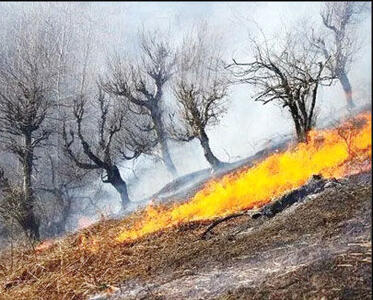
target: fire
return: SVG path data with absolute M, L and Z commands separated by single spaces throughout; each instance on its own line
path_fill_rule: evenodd
M 252 167 L 229 174 L 217 180 L 212 180 L 192 198 L 188 202 L 181 204 L 176 204 L 172 207 L 167 207 L 148 205 L 143 216 L 131 229 L 121 232 L 117 238 L 118 243 L 134 240 L 151 233 L 183 223 L 200 220 L 210 220 L 218 217 L 222 217 L 239 211 L 251 209 L 262 206 L 289 191 L 305 184 L 312 175 L 319 174 L 326 178 L 340 178 L 349 174 L 360 172 L 364 169 L 371 168 L 371 113 L 363 113 L 333 129 L 310 131 L 307 143 L 301 143 L 283 152 L 272 154 Z
M 92 253 L 97 253 L 99 249 L 99 244 L 96 238 L 95 238 L 88 234 L 80 234 L 78 238 L 78 246 L 80 250 L 86 250 L 91 252 Z

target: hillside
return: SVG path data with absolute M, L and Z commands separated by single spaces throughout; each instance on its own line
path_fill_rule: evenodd
M 267 297 L 271 298 L 307 295 L 311 295 L 345 298 L 368 298 L 371 294 L 371 174 L 367 173 L 342 180 L 337 186 L 332 186 L 303 202 L 295 205 L 271 219 L 252 219 L 244 216 L 227 221 L 216 227 L 206 240 L 201 239 L 201 235 L 211 222 L 196 222 L 165 230 L 131 243 L 123 244 L 112 243 L 119 224 L 129 226 L 135 217 L 120 221 L 104 221 L 79 233 L 55 242 L 53 246 L 41 252 L 29 251 L 15 254 L 13 272 L 8 274 L 9 257 L 1 257 L 1 299 L 84 299 L 96 293 L 113 293 L 112 299 L 196 299 L 201 298 L 242 299 Z
M 366 299 L 371 295 L 371 173 L 371 113 L 364 113 L 342 123 L 338 127 L 311 132 L 309 141 L 259 157 L 243 167 L 222 171 L 196 190 L 191 187 L 188 198 L 181 202 L 166 201 L 162 204 L 152 204 L 119 220 L 102 220 L 96 224 L 60 239 L 45 241 L 34 248 L 14 247 L 0 253 L 0 299 L 234 299 L 261 298 L 280 299 L 321 297 L 347 299 Z
M 372 299 L 372 122 L 371 63 L 371 4 L 366 1 L 350 1 L 239 3 L 233 1 L 189 3 L 184 1 L 126 2 L 13 2 L 0 3 L 0 276 L 0 300 L 152 300 L 257 299 L 290 300 Z

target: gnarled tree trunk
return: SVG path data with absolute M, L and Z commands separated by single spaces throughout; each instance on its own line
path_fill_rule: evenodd
M 223 164 L 213 153 L 211 149 L 209 144 L 209 140 L 207 135 L 204 129 L 202 129 L 200 133 L 199 139 L 202 147 L 204 151 L 204 155 L 207 161 L 209 162 L 213 169 L 217 169 L 223 165 Z
M 293 116 L 293 121 L 295 126 L 297 138 L 297 141 L 301 143 L 303 142 L 307 142 L 307 138 L 309 131 L 313 128 L 307 124 L 303 124 L 302 121 L 297 118 Z
M 60 219 L 56 221 L 54 220 L 51 222 L 47 228 L 47 232 L 52 236 L 58 236 L 64 233 L 67 220 L 70 215 L 71 206 L 72 202 L 72 198 L 66 193 L 63 192 L 61 188 L 59 188 L 54 190 L 50 190 L 51 193 L 56 197 L 59 204 L 61 206 Z
M 301 123 L 299 112 L 296 106 L 297 105 L 289 105 L 289 109 L 295 128 L 297 137 L 297 141 L 300 142 L 305 142 L 306 140 L 307 132 L 305 132 L 304 128 Z
M 130 201 L 128 194 L 127 186 L 125 181 L 123 180 L 121 176 L 118 168 L 114 165 L 108 170 L 106 170 L 107 174 L 108 177 L 106 182 L 110 183 L 117 191 L 120 195 L 121 199 L 122 209 L 125 209 Z
M 162 157 L 165 164 L 170 173 L 175 177 L 177 176 L 177 171 L 175 166 L 171 158 L 169 150 L 167 143 L 167 139 L 165 130 L 161 115 L 161 114 L 158 107 L 153 107 L 151 111 L 151 114 L 159 140 L 161 147 Z

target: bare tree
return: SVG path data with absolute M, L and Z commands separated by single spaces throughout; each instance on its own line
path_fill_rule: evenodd
M 33 236 L 29 232 L 29 225 L 26 216 L 27 212 L 24 208 L 23 190 L 18 185 L 13 183 L 9 179 L 5 174 L 4 169 L 0 167 L 0 219 L 3 226 L 5 227 L 7 235 L 11 237 L 18 233 L 24 233 L 31 244 L 32 245 L 34 241 Z
M 180 109 L 180 114 L 179 118 L 182 124 L 181 129 L 172 121 L 171 135 L 177 140 L 182 141 L 189 141 L 196 138 L 200 141 L 206 159 L 214 169 L 220 168 L 223 164 L 213 153 L 210 147 L 209 139 L 205 129 L 218 124 L 226 109 L 224 103 L 227 96 L 229 83 L 223 65 L 221 43 L 217 36 L 209 34 L 207 26 L 201 26 L 198 32 L 192 32 L 185 40 L 181 48 L 181 53 L 179 54 L 178 65 L 180 69 L 175 79 L 173 90 Z
M 72 209 L 76 201 L 81 201 L 81 192 L 88 184 L 89 180 L 92 180 L 92 173 L 87 170 L 79 168 L 70 158 L 57 151 L 49 151 L 37 164 L 42 166 L 37 175 L 37 181 L 34 188 L 37 193 L 40 200 L 40 206 L 43 211 L 41 222 L 41 229 L 43 233 L 49 236 L 54 236 L 62 234 L 65 230 L 66 224 L 73 213 Z
M 317 53 L 308 51 L 308 45 L 302 37 L 288 33 L 283 45 L 278 40 L 277 45 L 269 45 L 266 40 L 261 46 L 257 41 L 252 41 L 254 56 L 253 61 L 248 63 L 240 63 L 235 60 L 229 67 L 232 67 L 234 76 L 237 76 L 239 83 L 246 83 L 251 85 L 258 90 L 255 96 L 254 100 L 266 104 L 274 101 L 289 111 L 295 126 L 298 141 L 302 142 L 306 141 L 308 132 L 314 127 L 316 119 L 315 109 L 317 98 L 317 92 L 320 85 L 331 85 L 333 78 L 326 68 L 329 58 L 325 59 Z
M 140 62 L 134 63 L 129 62 L 128 56 L 125 61 L 117 57 L 113 58 L 109 64 L 109 74 L 103 81 L 103 87 L 107 93 L 121 97 L 126 102 L 130 102 L 129 108 L 133 110 L 140 116 L 147 115 L 151 117 L 152 123 L 149 127 L 143 128 L 143 131 L 151 134 L 156 133 L 160 146 L 163 160 L 166 166 L 174 177 L 178 173 L 171 158 L 167 141 L 167 133 L 163 119 L 164 115 L 163 96 L 165 90 L 165 86 L 173 74 L 175 65 L 175 52 L 170 44 L 162 39 L 158 33 L 154 32 L 142 33 L 141 35 L 140 52 Z
M 344 91 L 348 107 L 351 108 L 355 106 L 353 101 L 351 84 L 348 75 L 349 70 L 354 59 L 359 49 L 358 36 L 356 32 L 356 25 L 362 21 L 362 15 L 367 9 L 367 3 L 361 2 L 345 1 L 347 2 L 326 2 L 323 7 L 320 14 L 322 19 L 323 24 L 327 30 L 326 32 L 317 34 L 313 33 L 311 37 L 312 44 L 315 48 L 320 50 L 324 54 L 325 58 L 331 57 L 329 67 L 341 84 Z
M 68 133 L 65 126 L 63 132 L 64 146 L 66 153 L 78 167 L 88 170 L 103 170 L 106 174 L 102 177 L 102 181 L 106 183 L 110 183 L 117 191 L 120 195 L 123 210 L 130 200 L 128 196 L 127 185 L 121 176 L 117 164 L 122 160 L 130 160 L 138 157 L 140 154 L 145 153 L 152 147 L 155 141 L 149 139 L 148 135 L 144 136 L 138 128 L 147 121 L 137 118 L 134 121 L 133 114 L 128 109 L 120 103 L 116 97 L 109 96 L 98 86 L 98 94 L 93 97 L 95 101 L 88 101 L 88 96 L 80 95 L 75 99 L 73 107 L 73 114 L 75 126 L 71 127 Z M 98 120 L 84 125 L 88 118 L 98 113 Z M 95 105 L 94 110 L 89 111 L 89 104 Z M 75 145 L 75 139 L 77 135 L 78 141 Z M 143 124 L 139 121 L 143 120 Z
M 52 110 L 54 103 L 54 90 L 55 78 L 58 71 L 55 60 L 57 54 L 51 37 L 45 29 L 43 19 L 33 14 L 29 14 L 12 27 L 10 33 L 14 41 L 1 52 L 0 79 L 0 131 L 2 147 L 17 156 L 23 168 L 23 197 L 22 208 L 24 212 L 24 223 L 30 235 L 34 238 L 39 239 L 39 223 L 34 214 L 34 200 L 32 179 L 36 149 L 44 146 L 51 134 L 51 129 L 47 125 L 46 121 Z

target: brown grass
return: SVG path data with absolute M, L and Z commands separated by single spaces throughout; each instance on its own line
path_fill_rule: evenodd
M 371 263 L 371 240 L 366 240 L 358 243 L 351 243 L 351 249 L 341 254 L 331 257 L 326 257 L 317 261 L 312 264 L 301 267 L 294 271 L 269 277 L 258 286 L 254 287 L 245 287 L 234 290 L 230 290 L 223 295 L 216 298 L 221 300 L 246 299 L 351 299 L 371 299 L 372 293 L 371 286 L 372 282 L 371 275 L 372 270 Z
M 260 220 L 252 220 L 245 216 L 222 223 L 214 229 L 211 238 L 202 241 L 200 237 L 211 222 L 195 222 L 172 228 L 145 237 L 135 242 L 127 244 L 116 244 L 115 239 L 121 229 L 130 227 L 141 215 L 140 211 L 123 220 L 104 220 L 77 233 L 55 242 L 52 247 L 39 253 L 32 250 L 18 249 L 14 255 L 13 270 L 10 266 L 9 252 L 5 251 L 0 256 L 0 299 L 85 299 L 92 294 L 104 291 L 110 291 L 111 286 L 116 286 L 130 279 L 137 279 L 151 282 L 167 276 L 174 279 L 183 277 L 186 273 L 204 266 L 218 264 L 223 270 L 225 264 L 235 258 L 259 253 L 278 246 L 295 242 L 306 235 L 325 240 L 343 231 L 340 223 L 357 215 L 369 206 L 371 194 L 371 185 L 351 183 L 324 193 L 322 197 L 314 199 L 297 208 L 297 213 L 280 215 L 270 221 Z M 366 286 L 367 276 L 366 262 L 362 268 L 352 254 L 343 258 L 335 257 L 326 261 L 315 267 L 309 266 L 276 281 L 263 282 L 258 289 L 235 290 L 224 295 L 225 299 L 235 299 L 245 295 L 240 299 L 275 297 L 275 294 L 264 294 L 270 284 L 279 285 L 289 283 L 289 289 L 305 289 L 314 278 L 329 278 L 328 288 L 342 288 L 334 283 L 341 276 L 348 284 L 350 271 L 356 275 L 355 281 L 363 280 L 361 285 L 357 285 L 352 292 L 363 297 L 372 293 Z M 232 234 L 238 230 L 244 230 L 252 226 L 256 229 L 248 234 Z M 354 268 L 341 267 L 331 268 L 329 264 L 334 265 L 353 264 Z M 299 279 L 297 284 L 291 284 L 290 279 L 294 276 Z M 311 293 L 325 288 L 312 286 Z M 280 299 L 287 295 L 279 291 Z M 341 291 L 347 295 L 348 291 Z

